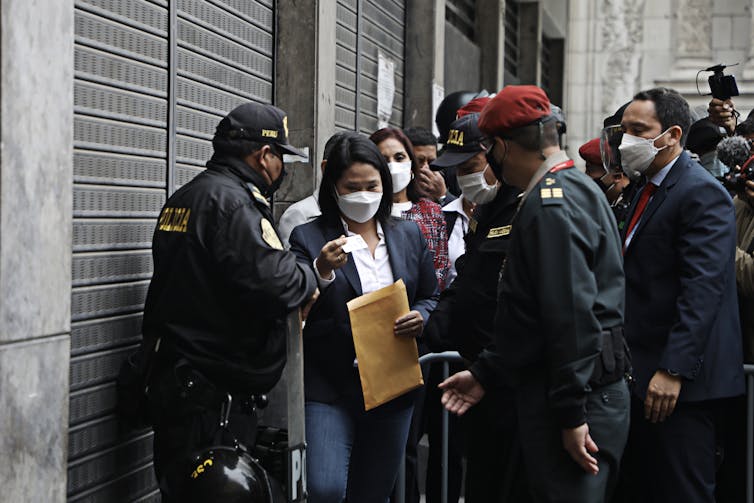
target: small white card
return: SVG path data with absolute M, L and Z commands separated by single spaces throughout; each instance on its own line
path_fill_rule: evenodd
M 344 253 L 349 253 L 353 251 L 363 249 L 369 247 L 362 237 L 363 236 L 356 234 L 358 235 L 350 236 L 348 237 L 345 244 L 343 245 L 342 249 Z

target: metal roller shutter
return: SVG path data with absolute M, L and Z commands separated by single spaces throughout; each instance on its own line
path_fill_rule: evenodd
M 176 159 L 175 188 L 185 183 L 202 170 L 212 152 L 211 139 L 218 121 L 231 109 L 246 101 L 273 103 L 272 77 L 274 73 L 273 58 L 273 0 L 260 1 L 242 0 L 177 0 L 177 48 L 176 59 L 177 70 L 176 91 L 177 98 L 176 119 Z
M 395 92 L 390 120 L 390 126 L 402 127 L 403 121 L 405 42 L 405 0 L 337 0 L 336 53 L 336 129 L 341 130 L 358 130 L 369 135 L 377 129 L 377 94 L 378 56 L 379 52 L 395 63 Z
M 116 399 L 114 380 L 124 358 L 134 350 L 141 336 L 141 313 L 152 268 L 150 247 L 155 220 L 167 196 L 201 170 L 211 153 L 210 139 L 219 118 L 236 105 L 248 100 L 271 103 L 273 98 L 274 17 L 273 0 L 178 0 L 170 3 L 166 0 L 75 0 L 74 173 L 73 273 L 69 435 L 68 498 L 71 502 L 159 501 L 151 463 L 151 431 L 123 433 L 114 414 Z

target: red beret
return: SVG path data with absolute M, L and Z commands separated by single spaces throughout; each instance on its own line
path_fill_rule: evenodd
M 484 107 L 492 98 L 488 96 L 477 98 L 472 100 L 457 111 L 456 115 L 456 119 L 459 119 L 464 116 L 474 113 L 480 113 Z
M 579 149 L 579 155 L 588 163 L 599 166 L 603 165 L 601 156 L 600 145 L 600 138 L 595 138 L 582 145 Z
M 540 87 L 529 85 L 523 85 L 517 86 L 511 85 L 505 87 L 490 100 L 481 112 L 478 125 L 481 131 L 488 136 L 498 135 L 514 129 L 529 125 L 542 118 L 550 115 L 550 102 L 544 91 Z

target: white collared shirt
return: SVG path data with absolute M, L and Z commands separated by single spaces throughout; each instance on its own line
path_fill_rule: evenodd
M 447 278 L 447 285 L 451 284 L 457 275 L 457 271 L 455 265 L 456 260 L 465 253 L 465 245 L 464 236 L 468 230 L 469 218 L 463 210 L 463 195 L 447 204 L 442 209 L 443 212 L 454 213 L 458 214 L 448 239 L 448 251 L 450 266 Z
M 350 252 L 349 260 L 353 260 L 359 276 L 363 294 L 369 293 L 394 283 L 392 268 L 389 261 L 389 256 L 383 230 L 379 220 L 376 222 L 379 241 L 373 257 L 368 247 Z M 335 278 L 335 270 L 333 274 L 327 279 L 321 277 L 317 273 L 320 290 L 330 285 Z M 355 236 L 356 234 L 350 231 L 345 221 L 341 219 L 346 236 Z M 315 258 L 314 267 L 317 272 Z
M 651 183 L 659 188 L 670 171 L 680 156 L 680 155 L 673 159 L 667 164 L 650 179 L 648 183 Z M 625 243 L 625 248 L 628 248 L 639 225 L 644 216 L 643 214 L 636 223 L 630 234 L 627 237 Z M 648 207 L 654 196 L 653 194 L 647 202 Z M 640 193 L 635 196 L 640 198 Z

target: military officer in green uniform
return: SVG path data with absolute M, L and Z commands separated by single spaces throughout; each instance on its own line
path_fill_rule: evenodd
M 629 371 L 622 330 L 624 293 L 620 239 L 609 205 L 599 189 L 559 148 L 555 121 L 550 117 L 550 103 L 545 93 L 536 86 L 508 86 L 495 96 L 480 114 L 479 127 L 493 142 L 487 157 L 491 165 L 498 166 L 505 182 L 524 191 L 510 229 L 510 245 L 499 274 L 495 335 L 498 364 L 495 368 L 476 368 L 454 375 L 440 386 L 445 390 L 443 401 L 451 412 L 463 413 L 485 396 L 481 383 L 500 378 L 513 388 L 518 419 L 518 430 L 530 489 L 535 501 L 593 503 L 608 501 L 616 482 L 619 462 L 627 439 L 629 415 L 629 392 L 624 376 Z
M 509 244 L 511 222 L 519 201 L 520 189 L 501 183 L 501 172 L 492 170 L 485 156 L 490 144 L 478 128 L 479 113 L 473 113 L 460 118 L 451 123 L 449 137 L 455 140 L 446 144 L 441 156 L 433 163 L 433 167 L 454 168 L 462 190 L 461 201 L 476 203 L 464 239 L 466 252 L 454 261 L 458 276 L 444 291 L 424 330 L 425 341 L 432 351 L 458 351 L 472 368 L 482 369 L 496 365 L 494 350 L 495 335 L 493 319 L 497 304 L 497 277 Z M 466 461 L 464 498 L 467 503 L 494 503 L 510 501 L 526 503 L 527 489 L 520 476 L 520 450 L 515 432 L 516 417 L 511 389 L 495 379 L 481 383 L 485 390 L 485 396 L 460 422 L 465 437 L 463 444 Z M 454 219 L 448 226 L 455 228 L 462 215 L 446 212 L 446 220 L 450 214 Z M 492 374 L 483 370 L 476 376 Z

